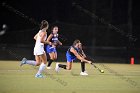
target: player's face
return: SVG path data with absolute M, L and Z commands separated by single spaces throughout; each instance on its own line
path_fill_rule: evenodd
M 53 29 L 53 33 L 56 34 L 58 31 L 58 27 L 54 27 Z
M 79 44 L 81 43 L 78 43 L 74 46 L 77 48 L 79 48 Z
M 79 48 L 82 49 L 82 45 L 83 44 L 79 43 Z

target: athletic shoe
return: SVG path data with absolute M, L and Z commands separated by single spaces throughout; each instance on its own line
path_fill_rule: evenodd
M 81 72 L 80 75 L 86 76 L 89 75 L 85 72 Z
M 88 75 L 87 71 L 84 71 L 85 75 Z
M 38 78 L 42 78 L 45 77 L 41 74 L 36 74 L 35 77 Z
M 45 67 L 48 69 L 52 69 L 52 67 Z
M 60 63 L 56 63 L 55 71 L 58 72 L 59 72 L 60 69 L 59 64 Z
M 20 63 L 20 66 L 24 65 L 25 64 L 26 64 L 27 59 L 25 58 L 24 57 Z

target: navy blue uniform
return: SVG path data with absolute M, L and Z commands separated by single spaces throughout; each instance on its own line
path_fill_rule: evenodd
M 71 52 L 70 51 L 71 48 L 74 48 L 78 53 L 79 51 L 79 49 L 74 47 L 75 46 L 71 46 L 66 53 L 67 62 L 71 62 L 76 59 L 76 56 Z
M 57 52 L 56 47 L 52 47 L 52 45 L 47 45 L 46 48 L 47 53 Z M 53 36 L 51 40 L 52 43 L 57 43 L 58 41 L 58 34 L 55 34 L 51 33 Z

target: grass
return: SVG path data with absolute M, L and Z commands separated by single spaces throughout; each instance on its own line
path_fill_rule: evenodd
M 89 75 L 87 76 L 81 76 L 79 75 L 80 71 L 80 64 L 78 63 L 74 63 L 71 71 L 68 71 L 61 69 L 59 73 L 55 73 L 54 69 L 50 70 L 45 70 L 44 75 L 46 75 L 46 78 L 36 78 L 33 76 L 37 73 L 38 67 L 28 66 L 30 65 L 24 65 L 23 67 L 19 67 L 19 62 L 15 61 L 0 61 L 0 93 L 139 93 L 140 89 L 140 65 L 120 64 L 110 64 L 104 63 L 96 64 L 97 66 L 105 71 L 105 73 L 101 73 L 90 65 L 86 63 L 86 67 Z M 55 63 L 53 63 L 52 65 L 53 69 L 55 67 Z

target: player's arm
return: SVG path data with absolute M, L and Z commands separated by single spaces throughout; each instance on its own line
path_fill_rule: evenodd
M 58 39 L 58 44 L 61 45 L 62 45 L 62 41 L 61 43 Z
M 37 38 L 38 32 L 34 37 L 35 41 Z
M 44 39 L 46 35 L 44 32 L 43 32 L 39 33 L 39 34 L 41 38 L 41 43 L 45 43 L 44 44 L 46 43 Z
M 79 50 L 82 51 L 78 53 L 79 55 L 85 59 L 87 59 L 87 58 L 83 50 L 81 49 Z M 81 62 L 83 62 L 82 59 Z
M 86 56 L 83 50 L 81 49 L 83 57 L 86 58 Z
M 50 34 L 47 39 L 46 41 L 49 45 L 53 44 L 50 42 L 53 36 L 54 35 Z
M 86 58 L 86 56 L 83 50 L 81 49 L 83 48 L 79 48 L 79 50 L 78 54 L 84 58 Z
M 77 53 L 77 51 L 73 48 L 70 49 L 70 50 L 77 58 L 83 62 L 87 62 L 87 63 L 91 64 L 92 62 L 85 59 Z
M 46 33 L 44 32 L 43 32 L 39 33 L 39 34 L 41 38 L 41 43 L 48 44 L 48 42 L 43 39 L 46 37 Z

